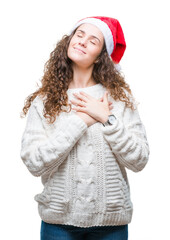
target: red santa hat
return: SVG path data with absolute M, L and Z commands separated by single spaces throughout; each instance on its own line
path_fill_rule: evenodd
M 94 25 L 100 29 L 100 30 L 103 34 L 105 40 L 106 48 L 108 53 L 111 57 L 114 63 L 119 63 L 123 55 L 126 48 L 126 44 L 122 28 L 118 20 L 113 18 L 101 16 L 97 16 L 95 17 L 89 17 L 82 19 L 76 23 L 74 27 L 72 28 L 71 33 L 79 26 L 84 23 L 89 23 Z

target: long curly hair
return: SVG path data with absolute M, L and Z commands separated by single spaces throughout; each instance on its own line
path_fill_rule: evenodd
M 36 98 L 37 94 L 43 98 L 43 102 L 44 107 L 43 111 L 43 115 L 48 121 L 46 122 L 53 124 L 60 112 L 71 112 L 71 104 L 68 103 L 68 97 L 67 92 L 69 84 L 72 80 L 73 76 L 72 66 L 72 62 L 67 55 L 67 51 L 70 41 L 76 30 L 70 35 L 64 35 L 62 39 L 57 43 L 55 48 L 50 54 L 49 60 L 45 63 L 44 70 L 44 74 L 41 81 L 42 85 L 38 90 L 31 94 L 25 99 L 25 103 L 20 116 L 25 117 L 30 107 L 32 102 Z M 134 108 L 132 93 L 129 85 L 125 82 L 124 77 L 116 68 L 113 62 L 107 52 L 105 43 L 102 50 L 98 57 L 98 61 L 94 65 L 92 76 L 96 83 L 101 83 L 107 89 L 114 100 L 119 101 L 125 102 L 126 106 L 133 110 Z M 128 92 L 129 94 L 125 93 Z

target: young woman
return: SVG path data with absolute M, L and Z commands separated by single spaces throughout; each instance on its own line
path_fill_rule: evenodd
M 128 225 L 131 221 L 133 208 L 131 200 L 126 168 L 136 172 L 141 171 L 148 161 L 149 151 L 145 130 L 140 118 L 130 89 L 117 67 L 124 53 L 126 46 L 123 32 L 119 22 L 115 19 L 107 17 L 89 17 L 79 21 L 72 29 L 70 35 L 65 35 L 55 48 L 46 64 L 41 87 L 27 98 L 23 111 L 25 115 L 29 109 L 26 127 L 22 137 L 21 148 L 21 157 L 30 172 L 35 176 L 41 176 L 44 189 L 42 193 L 36 195 L 35 199 L 38 203 L 39 214 L 42 220 L 41 225 L 41 240 L 76 239 L 124 240 L 128 239 Z

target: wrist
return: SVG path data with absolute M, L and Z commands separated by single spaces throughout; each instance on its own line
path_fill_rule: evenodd
M 106 122 L 108 120 L 108 116 L 112 114 L 113 113 L 109 112 L 102 116 L 101 120 L 100 118 L 100 121 L 102 124 Z
M 117 119 L 116 118 L 114 114 L 109 114 L 107 120 L 103 123 L 102 123 L 104 127 L 112 125 L 115 125 Z

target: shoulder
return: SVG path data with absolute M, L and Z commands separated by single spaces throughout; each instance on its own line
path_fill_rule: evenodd
M 43 98 L 41 96 L 37 95 L 32 102 L 30 107 L 29 112 L 36 114 L 38 114 L 42 119 L 43 117 L 43 111 L 44 107 Z
M 127 106 L 127 105 L 125 101 L 117 100 L 114 99 L 114 95 L 113 97 L 109 92 L 108 96 L 108 100 L 111 102 L 112 102 L 113 109 L 112 112 L 121 117 L 123 117 L 128 113 L 129 116 L 135 115 L 134 114 L 139 111 L 137 111 L 138 105 L 133 96 L 134 95 L 132 95 L 125 89 L 123 89 L 126 96 L 129 100 L 133 107 Z
M 41 97 L 43 96 L 37 95 L 32 102 L 32 104 L 31 105 L 36 107 L 37 108 L 43 108 L 44 106 L 44 102 L 45 98 Z
M 32 102 L 34 104 L 43 104 L 43 103 L 45 99 L 45 97 L 43 98 L 42 96 L 38 95 L 37 95 Z

